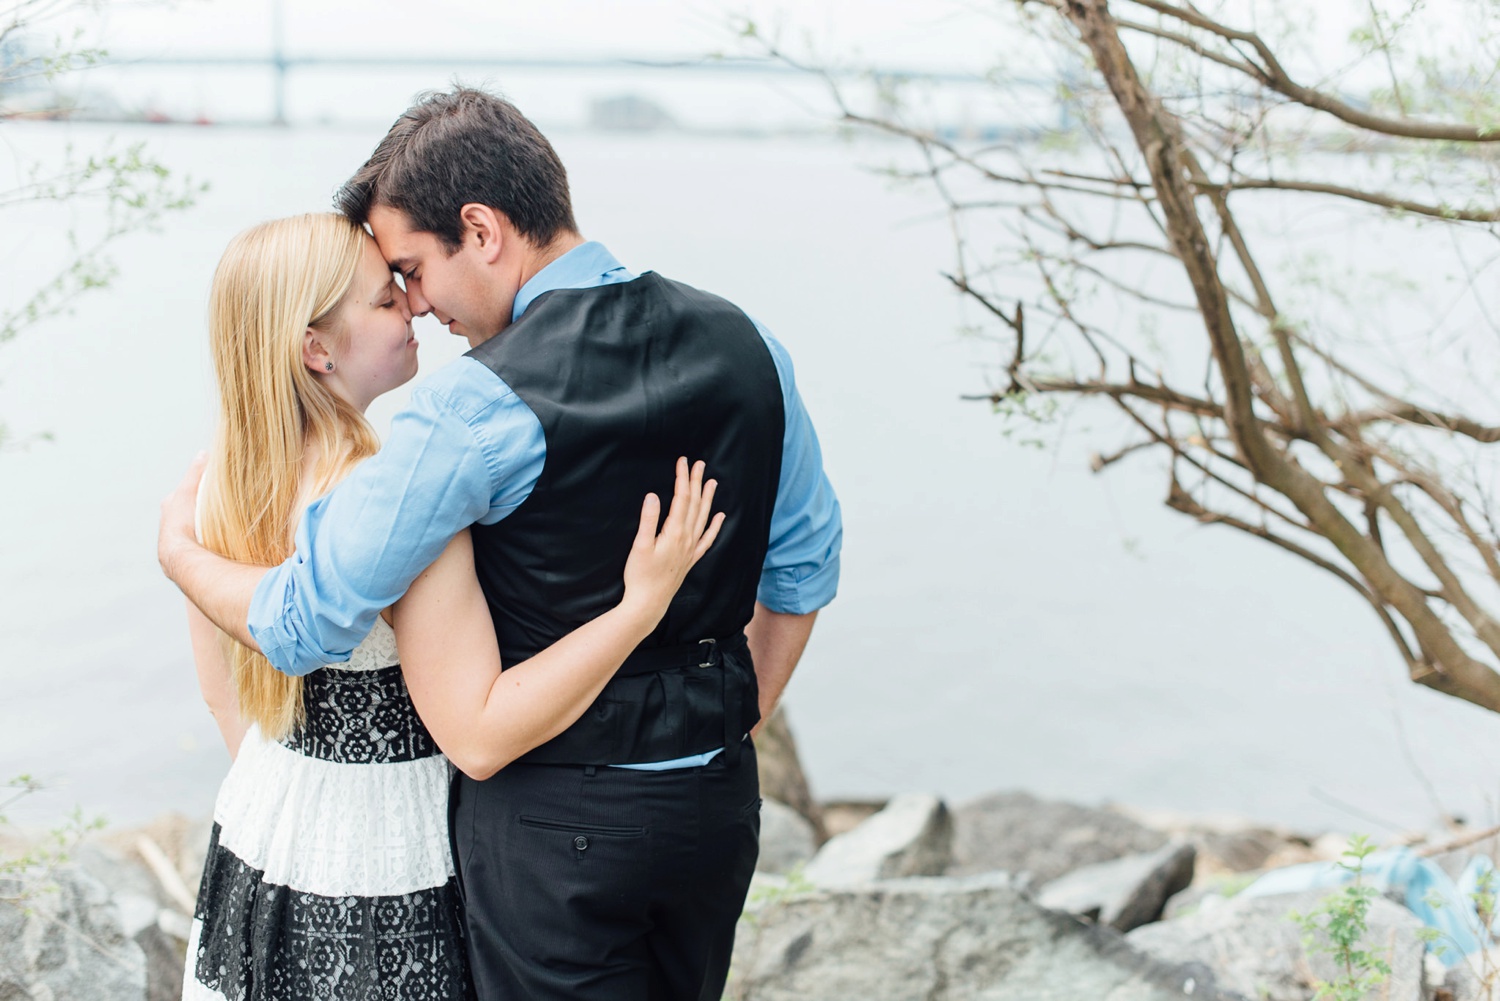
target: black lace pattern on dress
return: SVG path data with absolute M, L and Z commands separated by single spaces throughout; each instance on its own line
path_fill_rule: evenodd
M 365 764 L 410 761 L 438 754 L 437 746 L 416 713 L 398 665 L 369 672 L 332 669 L 316 671 L 304 678 L 305 725 L 284 739 L 281 743 L 304 755 L 333 762 Z
M 460 896 L 454 878 L 444 885 L 401 895 L 327 897 L 265 883 L 262 874 L 219 845 L 219 826 L 215 825 L 196 907 L 196 917 L 204 923 L 193 968 L 197 981 L 232 1001 L 386 1001 L 473 1001 L 474 995 L 465 952 Z

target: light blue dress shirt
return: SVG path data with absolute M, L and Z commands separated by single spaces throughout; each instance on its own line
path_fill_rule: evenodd
M 522 504 L 538 482 L 547 447 L 539 419 L 507 385 L 480 362 L 465 356 L 447 365 L 414 389 L 407 407 L 395 416 L 385 445 L 326 496 L 310 505 L 298 526 L 295 553 L 260 581 L 247 616 L 249 630 L 273 666 L 290 675 L 304 675 L 326 664 L 344 662 L 369 631 L 379 611 L 394 603 L 458 532 L 473 524 L 496 524 Z M 788 352 L 757 322 L 773 358 L 784 397 L 785 431 L 781 476 L 771 519 L 769 546 L 758 588 L 758 600 L 773 611 L 798 614 L 817 610 L 833 599 L 837 588 L 842 531 L 840 506 L 823 469 L 818 440 L 797 390 Z M 542 293 L 555 289 L 595 287 L 635 279 L 599 242 L 587 242 L 558 258 L 532 277 L 515 296 L 513 321 Z M 661 766 L 701 763 L 695 760 L 657 763 Z

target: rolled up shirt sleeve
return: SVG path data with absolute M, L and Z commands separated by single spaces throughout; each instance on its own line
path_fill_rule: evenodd
M 304 675 L 326 664 L 344 662 L 374 624 L 375 617 L 403 595 L 414 579 L 435 560 L 456 533 L 477 522 L 493 524 L 523 502 L 538 478 L 545 456 L 545 441 L 537 418 L 506 385 L 471 359 L 460 359 L 413 392 L 409 405 L 393 419 L 390 436 L 378 454 L 362 463 L 339 486 L 309 507 L 297 527 L 294 554 L 263 577 L 254 594 L 246 625 L 272 665 L 290 675 Z
M 757 321 L 756 326 L 770 349 L 780 379 L 783 395 L 785 422 L 781 475 L 771 521 L 770 543 L 758 586 L 758 600 L 772 611 L 801 615 L 821 609 L 835 598 L 839 580 L 843 522 L 838 500 L 824 470 L 818 438 L 795 384 L 791 358 L 782 345 Z

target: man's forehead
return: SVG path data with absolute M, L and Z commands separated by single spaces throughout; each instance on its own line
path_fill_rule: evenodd
M 378 205 L 372 209 L 368 218 L 370 229 L 380 253 L 392 270 L 400 270 L 409 265 L 412 251 L 409 226 L 405 225 L 404 214 Z
M 378 205 L 371 208 L 368 219 L 371 228 L 378 239 L 384 237 L 389 238 L 408 235 L 412 231 L 410 221 L 404 212 L 387 206 Z
M 383 206 L 376 206 L 370 210 L 369 221 L 370 227 L 382 254 L 393 267 L 405 260 L 414 257 L 422 251 L 422 236 L 432 236 L 414 230 L 408 217 L 401 210 Z

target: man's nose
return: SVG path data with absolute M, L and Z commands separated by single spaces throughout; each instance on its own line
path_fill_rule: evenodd
M 407 285 L 407 301 L 411 314 L 415 317 L 424 316 L 431 312 L 432 306 L 421 293 L 420 282 L 408 280 Z

